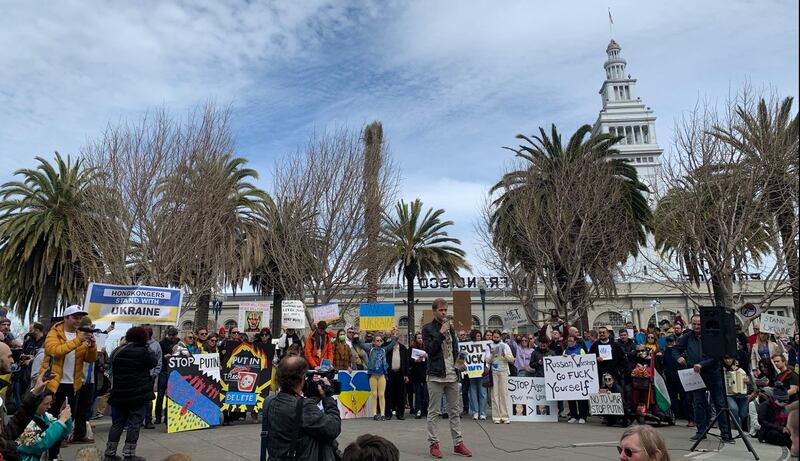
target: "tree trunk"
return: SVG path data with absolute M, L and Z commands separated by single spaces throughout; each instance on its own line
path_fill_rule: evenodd
M 373 303 L 377 301 L 380 264 L 378 253 L 378 241 L 380 226 L 381 209 L 380 205 L 379 174 L 381 167 L 381 153 L 383 137 L 382 126 L 379 122 L 373 122 L 365 128 L 364 133 L 365 150 L 363 176 L 364 182 L 364 220 L 366 243 L 365 253 L 366 261 L 367 302 Z
M 282 301 L 284 297 L 282 292 L 279 288 L 274 288 L 273 291 L 272 316 L 272 327 L 271 329 L 273 338 L 278 338 L 281 336 L 282 320 Z
M 408 329 L 408 344 L 411 345 L 416 325 L 415 319 L 414 288 L 414 283 L 415 273 L 407 274 L 406 273 L 407 287 L 407 307 Z
M 200 328 L 208 328 L 208 321 L 209 307 L 211 296 L 210 289 L 199 296 L 196 303 L 196 307 L 194 323 L 194 327 L 195 331 Z
M 38 321 L 46 327 L 51 324 L 51 319 L 55 313 L 58 300 L 58 294 L 57 277 L 54 275 L 49 275 L 46 279 L 43 287 L 38 310 Z
M 715 306 L 720 306 L 730 308 L 732 308 L 733 302 L 733 298 L 732 294 L 733 288 L 733 284 L 732 277 L 729 275 L 712 274 L 711 275 L 711 281 L 713 293 L 713 297 Z
M 798 266 L 798 249 L 795 241 L 792 237 L 793 224 L 794 218 L 793 211 L 785 206 L 783 210 L 775 214 L 781 237 L 783 254 L 789 276 L 793 302 L 794 314 L 795 319 L 800 319 L 800 269 Z

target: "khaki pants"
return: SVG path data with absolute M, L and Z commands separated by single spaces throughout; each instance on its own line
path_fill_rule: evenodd
M 493 385 L 491 389 L 492 414 L 493 420 L 508 420 L 508 415 L 507 402 L 509 398 L 508 391 L 508 371 L 492 371 L 493 375 Z
M 462 410 L 462 399 L 458 381 L 448 382 L 440 382 L 428 380 L 428 388 L 429 400 L 427 420 L 428 441 L 432 443 L 439 443 L 437 432 L 437 424 L 441 416 L 442 397 L 444 396 L 447 400 L 450 429 L 454 446 L 462 442 L 461 414 Z

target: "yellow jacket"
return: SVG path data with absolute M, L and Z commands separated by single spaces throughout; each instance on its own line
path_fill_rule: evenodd
M 73 387 L 76 392 L 81 388 L 83 379 L 83 370 L 84 362 L 94 362 L 97 358 L 97 350 L 95 346 L 89 347 L 81 340 L 79 335 L 72 340 L 67 340 L 64 331 L 63 320 L 53 325 L 45 340 L 44 347 L 44 356 L 40 373 L 44 373 L 50 366 L 50 362 L 52 357 L 52 370 L 54 377 L 47 386 L 52 392 L 56 392 L 60 382 L 63 372 L 64 357 L 70 352 L 75 351 L 75 367 L 73 373 L 74 380 Z

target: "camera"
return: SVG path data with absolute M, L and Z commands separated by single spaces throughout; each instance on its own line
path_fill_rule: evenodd
M 103 330 L 95 328 L 87 327 L 79 327 L 78 330 L 82 332 L 94 334 L 103 332 Z
M 305 397 L 322 399 L 322 398 L 340 394 L 341 392 L 341 382 L 336 379 L 339 370 L 330 368 L 326 370 L 308 370 L 305 376 L 304 382 L 303 393 Z M 326 386 L 322 381 L 323 378 L 327 378 L 331 384 Z M 318 387 L 321 385 L 324 395 L 320 394 Z

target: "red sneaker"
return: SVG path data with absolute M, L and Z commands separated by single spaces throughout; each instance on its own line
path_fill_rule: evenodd
M 430 444 L 430 455 L 435 458 L 441 459 L 443 456 L 438 443 L 435 442 Z
M 460 455 L 467 457 L 472 457 L 472 453 L 466 448 L 463 442 L 461 442 L 454 446 L 454 453 Z

